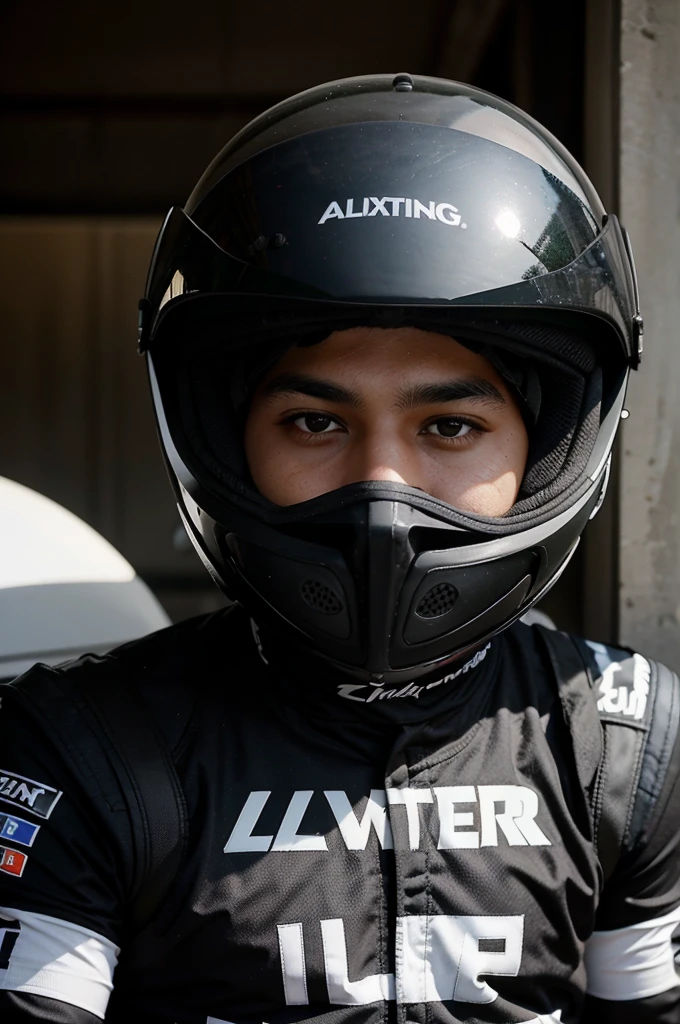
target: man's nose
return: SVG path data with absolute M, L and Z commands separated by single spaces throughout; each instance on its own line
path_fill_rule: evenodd
M 407 475 L 388 465 L 375 464 L 368 467 L 361 476 L 361 480 L 388 482 L 407 484 L 411 482 L 406 478 Z
M 412 486 L 417 485 L 417 481 L 413 478 L 415 471 L 412 454 L 405 445 L 395 442 L 394 437 L 378 436 L 366 437 L 355 453 L 351 469 L 352 481 L 347 482 L 374 481 L 408 484 Z

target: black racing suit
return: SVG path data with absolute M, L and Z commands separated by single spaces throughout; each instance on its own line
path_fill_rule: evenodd
M 336 1024 L 451 1024 L 455 1022 L 680 1022 L 680 985 L 674 967 L 672 936 L 680 921 L 680 755 L 675 752 L 649 829 L 604 885 L 591 831 L 591 807 L 578 762 L 578 730 L 597 717 L 597 690 L 577 693 L 566 716 L 537 629 L 515 625 L 445 678 L 398 689 L 382 689 L 340 679 L 262 643 L 245 613 L 238 609 L 187 622 L 120 648 L 105 660 L 89 657 L 57 669 L 39 667 L 0 691 L 0 1021 L 121 1022 L 273 1024 L 312 1020 Z M 170 749 L 188 809 L 188 847 L 169 894 L 149 925 L 136 933 L 130 911 L 135 852 L 129 811 L 105 744 L 80 718 L 76 690 L 98 685 L 104 665 L 132 684 Z M 648 662 L 625 651 L 595 647 L 605 696 L 614 693 L 624 713 Z M 54 690 L 53 716 L 37 710 L 30 696 L 36 681 Z

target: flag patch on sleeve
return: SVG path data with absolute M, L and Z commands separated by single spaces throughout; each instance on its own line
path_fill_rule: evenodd
M 27 859 L 27 855 L 21 852 L 5 847 L 0 846 L 0 871 L 19 877 L 22 875 Z
M 29 822 L 21 818 L 6 814 L 0 812 L 0 839 L 8 839 L 15 843 L 29 847 L 33 844 L 35 837 L 40 830 L 40 826 Z

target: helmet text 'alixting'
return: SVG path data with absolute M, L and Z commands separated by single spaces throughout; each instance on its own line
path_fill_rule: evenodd
M 368 217 L 374 217 L 379 214 L 383 217 L 403 217 L 415 219 L 425 218 L 438 221 L 449 226 L 466 228 L 467 224 L 463 222 L 457 208 L 448 202 L 437 202 L 433 200 L 427 202 L 405 197 L 379 197 L 371 196 L 356 200 L 356 209 L 354 197 L 344 200 L 344 208 L 339 201 L 331 201 L 317 223 L 322 226 L 328 219 L 350 219 Z

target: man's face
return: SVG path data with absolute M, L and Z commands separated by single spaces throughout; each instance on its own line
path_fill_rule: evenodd
M 306 500 L 353 482 L 386 481 L 411 485 L 461 510 L 489 516 L 500 516 L 514 505 L 524 472 L 528 447 L 527 432 L 519 409 L 505 382 L 486 359 L 445 336 L 408 327 L 393 329 L 360 327 L 333 333 L 319 345 L 291 348 L 259 383 L 250 406 L 245 433 L 246 454 L 253 480 L 261 494 L 274 503 L 283 506 Z

